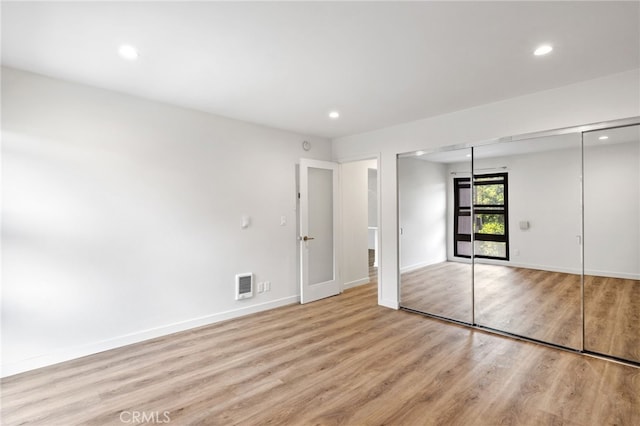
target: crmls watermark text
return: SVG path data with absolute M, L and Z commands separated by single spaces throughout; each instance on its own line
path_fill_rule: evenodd
M 138 424 L 147 423 L 158 424 L 167 423 L 171 422 L 170 411 L 165 411 L 161 412 L 157 411 L 122 411 L 119 416 L 121 422 L 129 424 Z

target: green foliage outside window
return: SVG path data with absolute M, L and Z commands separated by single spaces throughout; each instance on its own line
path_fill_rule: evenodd
M 504 185 L 501 184 L 497 185 L 476 185 L 476 205 L 483 206 L 499 205 L 500 206 L 504 205 Z M 505 234 L 504 215 L 500 214 L 483 214 L 478 216 L 481 220 L 476 223 L 476 232 L 482 234 L 503 235 Z
M 479 207 L 482 206 L 504 206 L 504 184 L 490 185 L 475 185 L 475 205 Z M 485 213 L 476 215 L 475 232 L 480 234 L 499 235 L 505 235 L 505 218 L 503 214 L 490 214 Z M 494 257 L 505 257 L 505 243 L 486 241 L 476 241 L 476 254 Z M 476 178 L 476 182 L 481 182 L 484 180 L 492 180 L 493 178 L 485 179 L 481 178 Z
M 475 187 L 476 191 L 476 205 L 504 205 L 504 185 L 499 184 L 497 185 L 478 185 Z
M 500 221 L 503 219 L 502 215 L 484 215 L 483 220 L 482 227 L 476 232 L 483 234 L 500 235 L 504 235 L 505 231 L 504 223 Z

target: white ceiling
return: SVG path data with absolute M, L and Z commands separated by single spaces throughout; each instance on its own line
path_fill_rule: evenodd
M 359 133 L 640 67 L 640 2 L 217 2 L 2 2 L 2 64 L 8 66 L 234 118 L 306 134 L 333 137 Z M 127 63 L 116 54 L 119 44 L 129 43 L 139 48 L 139 61 Z M 532 50 L 545 41 L 554 45 L 554 52 L 544 57 L 533 57 Z M 338 120 L 330 120 L 326 114 L 335 108 L 342 114 Z

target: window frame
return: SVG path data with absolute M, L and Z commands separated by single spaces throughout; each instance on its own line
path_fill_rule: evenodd
M 509 238 L 508 193 L 508 172 L 497 173 L 473 174 L 474 178 L 471 207 L 460 207 L 460 188 L 471 188 L 471 177 L 454 178 L 454 257 L 471 258 L 471 256 L 458 253 L 458 241 L 471 242 L 472 253 L 474 258 L 480 258 L 506 261 L 510 261 Z M 488 234 L 480 233 L 476 232 L 476 224 L 475 217 L 479 214 L 504 215 L 504 235 Z M 497 185 L 503 185 L 503 193 L 504 201 L 502 205 L 484 205 L 476 204 L 476 187 L 487 185 Z M 481 255 L 475 254 L 475 241 L 485 241 L 505 243 L 505 257 Z M 471 234 L 459 234 L 459 217 L 471 215 L 472 219 L 471 227 L 474 237 L 472 242 Z
M 469 207 L 460 207 L 460 188 L 471 188 L 470 178 L 460 178 L 456 177 L 454 180 L 454 242 L 453 246 L 454 250 L 454 257 L 472 258 L 470 255 L 459 254 L 458 247 L 458 242 L 467 242 L 471 243 L 471 253 L 473 253 L 473 247 L 471 233 L 467 234 L 463 234 L 459 233 L 459 217 L 464 216 L 471 217 L 472 209 L 472 199 L 469 203 Z

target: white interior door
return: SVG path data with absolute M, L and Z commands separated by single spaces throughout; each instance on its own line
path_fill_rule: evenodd
M 299 219 L 300 229 L 299 243 L 300 247 L 300 263 L 301 303 L 306 303 L 338 294 L 340 290 L 337 269 L 337 255 L 338 203 L 338 163 L 306 159 L 300 159 L 300 215 Z

